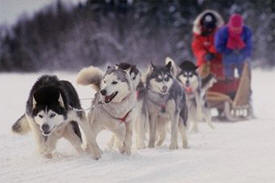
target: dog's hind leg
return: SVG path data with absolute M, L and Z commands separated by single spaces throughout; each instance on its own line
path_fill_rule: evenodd
M 112 150 L 114 147 L 116 140 L 116 138 L 113 134 L 109 142 L 108 141 L 108 145 L 107 145 L 110 150 Z
M 30 130 L 30 129 L 27 118 L 25 114 L 24 114 L 13 124 L 12 129 L 12 131 L 19 134 L 23 135 L 29 132 Z
M 188 146 L 188 142 L 186 134 L 186 127 L 185 127 L 183 122 L 180 118 L 179 123 L 179 131 L 181 135 L 182 139 L 182 144 L 183 148 L 187 148 Z

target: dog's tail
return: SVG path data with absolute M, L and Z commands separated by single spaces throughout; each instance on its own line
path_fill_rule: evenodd
M 92 85 L 93 88 L 97 91 L 99 91 L 100 87 L 100 84 L 103 77 L 103 72 L 98 68 L 93 66 L 89 66 L 91 67 L 84 68 L 78 73 L 77 78 L 77 83 L 81 85 Z
M 27 134 L 30 130 L 29 124 L 28 123 L 27 118 L 25 114 L 24 114 L 13 124 L 12 129 L 13 132 L 16 133 L 23 135 Z

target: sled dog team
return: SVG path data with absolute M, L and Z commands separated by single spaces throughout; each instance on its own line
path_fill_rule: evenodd
M 170 150 L 179 148 L 178 139 L 181 139 L 182 148 L 186 148 L 188 144 L 186 133 L 187 127 L 192 131 L 198 131 L 197 122 L 204 119 L 212 129 L 211 116 L 205 100 L 205 94 L 208 88 L 212 86 L 216 81 L 215 77 L 211 74 L 202 80 L 198 75 L 197 68 L 191 61 L 185 61 L 178 66 L 171 58 L 166 58 L 165 63 L 161 65 L 150 64 L 144 73 L 138 70 L 136 66 L 126 63 L 122 63 L 108 67 L 105 72 L 97 68 L 92 66 L 82 69 L 78 74 L 77 79 L 77 83 L 83 85 L 91 85 L 96 92 L 87 116 L 81 107 L 79 98 L 76 91 L 70 82 L 58 79 L 56 76 L 44 75 L 39 78 L 32 87 L 27 101 L 25 113 L 13 124 L 12 129 L 14 133 L 25 134 L 31 130 L 35 140 L 40 154 L 47 158 L 51 158 L 56 146 L 57 140 L 63 137 L 69 141 L 78 152 L 87 152 L 95 159 L 100 159 L 102 154 L 96 140 L 98 133 L 105 129 L 111 131 L 113 136 L 109 144 L 110 147 L 117 148 L 120 153 L 131 154 L 133 131 L 136 135 L 136 145 L 138 149 L 146 147 L 147 143 L 145 136 L 148 134 L 148 147 L 151 148 L 162 145 L 168 132 L 171 137 L 169 148 Z

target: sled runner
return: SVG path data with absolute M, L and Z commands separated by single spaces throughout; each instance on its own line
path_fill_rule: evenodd
M 252 116 L 252 107 L 250 103 L 251 88 L 250 87 L 251 81 L 250 72 L 247 61 L 244 65 L 242 74 L 239 78 L 220 80 L 216 83 L 207 91 L 206 98 L 208 107 L 212 108 L 216 108 L 218 111 L 218 118 L 224 118 L 229 121 L 238 121 L 247 119 Z

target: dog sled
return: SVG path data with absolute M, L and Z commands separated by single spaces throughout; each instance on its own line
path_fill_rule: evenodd
M 240 77 L 229 80 L 227 79 L 223 80 L 219 80 L 207 91 L 206 95 L 206 99 L 208 107 L 212 108 L 216 108 L 218 112 L 218 118 L 223 119 L 227 121 L 237 121 L 246 120 L 250 118 L 253 114 L 252 107 L 250 102 L 251 88 L 250 89 L 251 81 L 251 75 L 248 64 L 249 63 L 245 62 L 242 74 Z M 216 73 L 211 73 L 214 74 Z

